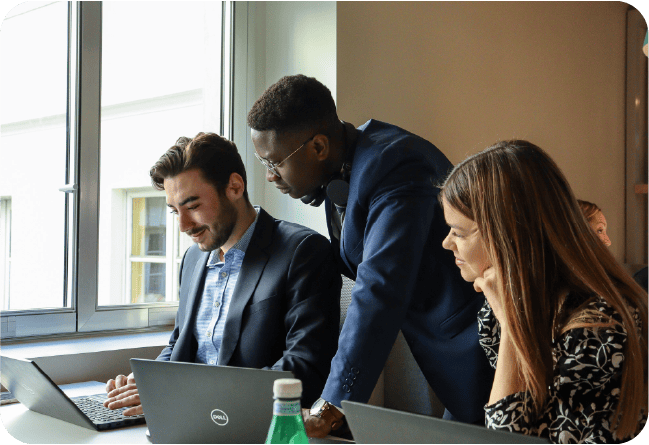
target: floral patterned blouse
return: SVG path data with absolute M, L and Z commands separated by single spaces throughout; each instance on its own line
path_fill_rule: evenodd
M 509 395 L 491 405 L 485 406 L 486 427 L 548 438 L 552 443 L 604 443 L 621 442 L 610 429 L 609 419 L 616 406 L 620 394 L 622 366 L 624 359 L 623 348 L 626 341 L 626 332 L 619 324 L 612 327 L 594 330 L 582 328 L 572 329 L 562 334 L 555 343 L 553 351 L 554 367 L 554 377 L 544 413 L 535 421 L 530 420 L 530 408 L 525 409 L 525 402 L 529 395 L 526 391 Z M 486 300 L 478 315 L 480 342 L 492 366 L 496 367 L 501 328 Z M 597 299 L 588 305 L 620 321 L 618 313 L 602 299 Z M 646 422 L 646 415 L 640 420 L 643 427 Z

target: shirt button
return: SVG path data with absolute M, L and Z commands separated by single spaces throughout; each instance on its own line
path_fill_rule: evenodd
M 206 332 L 207 337 L 211 337 L 212 335 L 213 334 L 209 331 Z
M 225 272 L 221 272 L 221 276 L 224 277 L 228 276 L 227 275 L 227 273 Z
M 217 300 L 214 304 L 215 305 L 213 306 L 218 308 L 219 307 L 221 303 L 218 301 Z
M 209 360 L 209 364 L 211 365 L 215 365 L 216 361 L 214 359 L 210 359 L 212 360 Z

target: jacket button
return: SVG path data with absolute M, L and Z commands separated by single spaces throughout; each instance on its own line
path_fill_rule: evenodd
M 359 370 L 356 368 L 351 368 L 351 372 L 356 375 L 360 374 L 359 373 Z
M 350 390 L 349 386 L 345 384 L 346 385 L 343 385 L 342 389 L 347 392 L 350 392 Z

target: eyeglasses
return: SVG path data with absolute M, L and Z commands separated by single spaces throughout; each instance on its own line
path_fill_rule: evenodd
M 265 159 L 259 156 L 255 150 L 255 155 L 258 160 L 268 169 L 268 171 L 279 178 L 281 178 L 281 176 L 277 169 L 277 168 L 309 142 L 319 133 L 316 133 L 308 139 L 303 143 L 294 151 L 280 162 L 276 164 Z

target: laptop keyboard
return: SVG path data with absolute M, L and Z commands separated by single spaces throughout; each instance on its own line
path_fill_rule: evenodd
M 107 408 L 103 406 L 103 402 L 107 397 L 104 395 L 96 395 L 92 396 L 79 397 L 72 399 L 79 409 L 95 423 L 102 423 L 126 420 L 133 420 L 144 417 L 143 415 L 133 416 L 125 416 L 121 413 L 128 408 L 121 408 L 113 410 Z
M 13 396 L 13 394 L 7 391 L 8 392 L 1 392 L 0 395 L 0 403 L 1 405 L 13 403 L 18 403 L 17 399 Z

